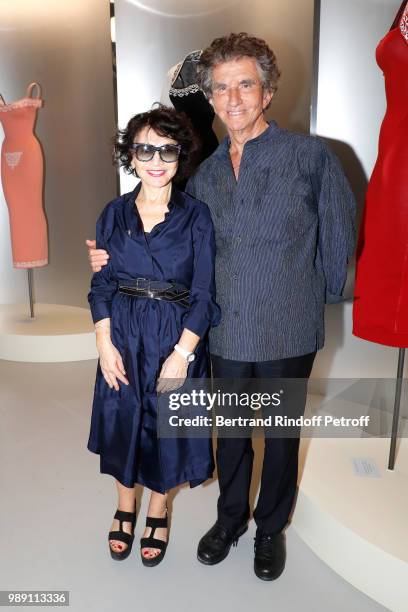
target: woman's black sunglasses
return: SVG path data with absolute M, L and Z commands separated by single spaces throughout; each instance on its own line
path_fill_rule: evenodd
M 181 145 L 175 144 L 167 144 L 160 146 L 155 146 L 145 143 L 135 143 L 129 147 L 138 160 L 143 162 L 147 162 L 152 160 L 156 151 L 158 151 L 161 160 L 166 163 L 173 163 L 177 161 L 181 150 Z

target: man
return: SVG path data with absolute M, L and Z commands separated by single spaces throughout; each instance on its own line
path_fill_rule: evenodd
M 213 154 L 202 163 L 185 190 L 209 206 L 214 223 L 217 243 L 216 272 L 217 299 L 222 311 L 221 324 L 210 332 L 210 349 L 214 378 L 242 379 L 255 378 L 309 378 L 316 352 L 324 343 L 324 304 L 340 301 L 346 278 L 347 264 L 353 252 L 355 229 L 355 202 L 338 160 L 321 139 L 281 130 L 274 121 L 267 123 L 263 115 L 276 91 L 279 72 L 274 54 L 263 40 L 240 33 L 218 38 L 202 53 L 198 67 L 200 85 L 229 134 Z M 296 492 L 299 438 L 265 438 L 265 449 L 259 498 L 253 514 L 256 525 L 254 572 L 262 580 L 273 580 L 282 573 L 285 563 L 285 540 L 283 532 L 288 520 Z M 199 542 L 198 560 L 212 566 L 226 558 L 231 547 L 246 530 L 249 517 L 248 498 L 252 472 L 253 452 L 251 438 L 227 438 L 218 439 L 217 464 L 220 490 L 217 521 Z M 90 250 L 91 260 L 95 270 L 103 261 L 96 251 Z M 306 397 L 306 387 L 297 410 L 303 413 Z

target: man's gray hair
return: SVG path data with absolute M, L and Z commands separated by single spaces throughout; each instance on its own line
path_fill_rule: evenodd
M 227 36 L 217 38 L 201 54 L 198 65 L 198 82 L 208 99 L 212 97 L 212 78 L 213 68 L 217 65 L 221 63 L 245 57 L 250 57 L 256 60 L 260 77 L 264 91 L 275 93 L 277 90 L 277 84 L 280 74 L 275 55 L 264 40 L 242 32 L 237 34 L 233 33 Z

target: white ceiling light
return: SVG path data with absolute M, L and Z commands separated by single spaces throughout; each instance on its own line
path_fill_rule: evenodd
M 160 16 L 174 18 L 183 18 L 200 17 L 219 12 L 234 5 L 238 4 L 243 0 L 200 0 L 200 2 L 191 2 L 191 0 L 127 0 L 127 1 L 143 10 Z

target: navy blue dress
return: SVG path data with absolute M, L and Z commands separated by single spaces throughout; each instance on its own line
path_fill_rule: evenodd
M 129 385 L 118 382 L 120 390 L 110 389 L 103 376 L 98 362 L 95 386 L 88 449 L 100 455 L 100 472 L 112 475 L 128 488 L 137 483 L 161 493 L 186 481 L 195 487 L 212 475 L 214 468 L 211 438 L 163 438 L 157 436 L 157 404 L 156 383 L 162 364 L 172 351 L 184 327 L 201 337 L 196 350 L 196 359 L 188 367 L 188 377 L 203 378 L 208 375 L 207 331 L 220 322 L 220 310 L 215 300 L 214 264 L 215 252 L 214 230 L 209 210 L 206 205 L 173 187 L 165 219 L 145 235 L 135 203 L 135 199 L 141 187 L 140 182 L 135 190 L 112 201 L 106 206 L 96 224 L 96 247 L 106 249 L 110 256 L 107 265 L 93 275 L 88 298 L 94 322 L 110 316 L 112 342 L 122 357 Z M 147 298 L 136 298 L 118 292 L 118 285 L 140 278 L 178 283 L 190 289 L 190 308 L 186 309 L 183 305 Z

